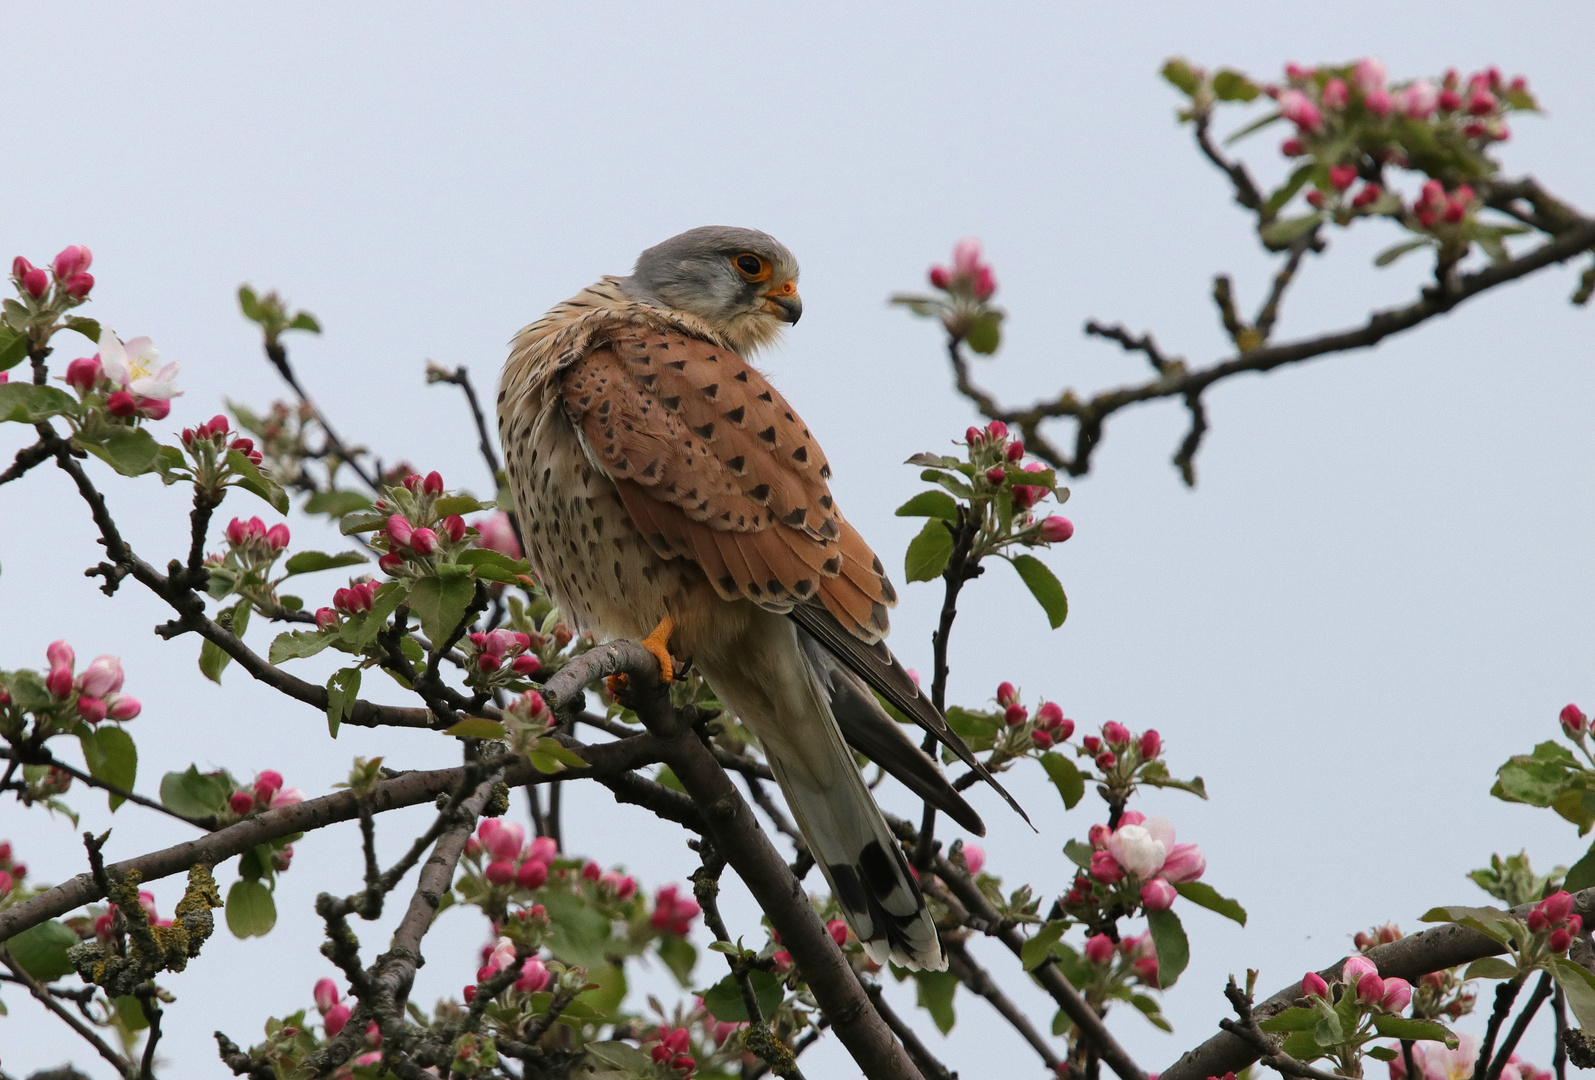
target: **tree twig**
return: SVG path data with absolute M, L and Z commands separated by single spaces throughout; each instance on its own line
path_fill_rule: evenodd
M 23 969 L 6 950 L 0 950 L 0 961 L 15 977 L 17 981 L 26 986 L 35 998 L 92 1046 L 101 1057 L 118 1070 L 119 1074 L 126 1076 L 132 1067 L 131 1063 L 107 1044 L 91 1028 L 62 1005 L 49 993 L 47 989 Z
M 956 939 L 944 940 L 950 970 L 967 989 L 986 999 L 1036 1051 L 1046 1066 L 1055 1071 L 1062 1062 L 1023 1012 L 1009 999 L 981 965 L 970 955 L 964 942 Z

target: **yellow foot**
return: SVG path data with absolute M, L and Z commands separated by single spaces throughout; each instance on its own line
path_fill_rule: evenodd
M 666 614 L 654 629 L 641 643 L 659 662 L 661 680 L 667 684 L 675 680 L 675 666 L 668 647 L 669 639 L 675 627 L 675 621 Z
M 628 680 L 626 674 L 617 674 L 606 677 L 606 687 L 611 698 L 619 701 L 628 690 Z

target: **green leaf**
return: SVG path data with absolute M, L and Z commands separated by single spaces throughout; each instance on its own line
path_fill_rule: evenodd
M 1276 111 L 1265 115 L 1260 118 L 1245 125 L 1225 138 L 1224 142 L 1226 146 L 1234 143 L 1246 137 L 1283 119 L 1282 115 Z
M 910 542 L 905 557 L 905 577 L 909 582 L 933 580 L 942 573 L 952 552 L 954 541 L 951 533 L 941 520 L 933 518 L 927 521 L 920 533 Z
M 974 317 L 965 336 L 965 340 L 973 352 L 980 355 L 990 355 L 995 353 L 1000 346 L 1002 313 L 994 309 L 985 309 Z
M 972 750 L 986 750 L 993 746 L 998 735 L 1006 727 L 1001 716 L 973 711 L 954 706 L 947 710 L 946 716 L 949 726 Z
M 305 512 L 315 514 L 326 514 L 331 517 L 340 518 L 347 514 L 364 510 L 371 510 L 373 503 L 367 496 L 353 491 L 333 490 L 325 492 L 318 492 L 310 497 L 304 505 Z
M 1580 965 L 1564 958 L 1559 957 L 1552 960 L 1552 971 L 1559 985 L 1563 988 L 1566 999 L 1578 1020 L 1580 1028 L 1595 1029 L 1595 976 Z
M 1310 162 L 1298 167 L 1281 187 L 1272 193 L 1265 204 L 1263 213 L 1265 217 L 1271 217 L 1279 212 L 1303 186 L 1312 175 L 1315 165 Z M 1231 141 L 1249 132 L 1244 130 L 1231 137 Z
M 1245 76 L 1233 70 L 1225 68 L 1215 73 L 1212 81 L 1214 94 L 1219 100 L 1249 102 L 1255 99 L 1260 92 L 1259 88 Z
M 1224 916 L 1245 927 L 1247 915 L 1243 907 L 1237 902 L 1221 895 L 1208 884 L 1198 881 L 1189 881 L 1176 884 L 1175 888 L 1179 895 L 1195 904 Z
M 1187 61 L 1181 57 L 1174 57 L 1165 62 L 1160 73 L 1165 80 L 1189 96 L 1194 95 L 1201 85 L 1201 79 Z
M 138 998 L 133 995 L 124 995 L 116 998 L 113 1003 L 118 1021 L 130 1031 L 138 1031 L 145 1030 L 148 1026 L 148 1020 L 144 1013 L 142 1005 Z
M 221 674 L 231 661 L 231 656 L 219 646 L 208 640 L 203 640 L 199 660 L 199 668 L 206 678 L 219 685 L 221 681 Z M 246 629 L 253 606 L 246 600 L 241 600 L 230 609 L 230 623 L 233 633 L 241 638 Z
M 74 437 L 73 442 L 110 465 L 120 474 L 131 477 L 153 471 L 161 447 L 149 432 L 141 428 L 116 427 L 107 429 L 102 439 L 93 440 L 78 436 Z
M 409 594 L 408 586 L 401 582 L 389 582 L 380 587 L 373 597 L 371 610 L 348 621 L 344 638 L 357 650 L 363 649 L 373 641 L 386 625 L 388 619 L 405 600 Z
M 303 330 L 319 334 L 321 330 L 319 323 L 310 313 L 302 311 L 297 313 L 286 329 L 297 330 Z
M 1060 754 L 1049 751 L 1040 755 L 1041 764 L 1058 791 L 1067 809 L 1072 809 L 1083 796 L 1085 788 L 1084 779 L 1072 761 Z
M 293 631 L 280 634 L 272 641 L 268 654 L 269 663 L 277 665 L 291 659 L 308 657 L 315 655 L 337 640 L 338 635 L 331 631 Z
M 1053 946 L 1057 943 L 1068 926 L 1068 920 L 1054 920 L 1045 924 L 1028 940 L 1023 944 L 1021 951 L 1021 959 L 1024 970 L 1028 972 L 1036 969 L 1052 955 Z
M 705 1008 L 718 1020 L 729 1022 L 744 1022 L 750 1020 L 738 984 L 733 976 L 729 975 L 702 993 Z M 774 975 L 766 971 L 755 970 L 748 973 L 759 1008 L 767 1019 L 779 1008 L 783 997 L 783 983 Z
M 917 1004 L 928 1011 L 940 1032 L 945 1035 L 954 1027 L 956 1020 L 953 1001 L 959 982 L 958 978 L 949 971 L 914 971 L 914 976 L 917 986 Z
M 1319 1014 L 1315 1008 L 1294 1007 L 1285 1010 L 1274 1016 L 1258 1023 L 1259 1028 L 1265 1032 L 1280 1033 L 1310 1031 L 1316 1026 Z
M 131 791 L 136 780 L 137 764 L 137 752 L 133 739 L 120 727 L 107 724 L 97 730 L 78 735 L 90 776 L 126 791 Z M 109 809 L 114 812 L 125 800 L 113 793 L 108 793 Z
M 0 422 L 10 421 L 28 423 L 38 423 L 60 414 L 75 414 L 79 405 L 73 396 L 57 388 L 21 382 L 0 383 Z
M 1424 922 L 1447 922 L 1460 924 L 1477 930 L 1502 944 L 1510 944 L 1518 925 L 1509 913 L 1490 907 L 1449 906 L 1434 908 L 1419 918 Z
M 76 933 L 59 921 L 51 920 L 38 924 L 6 940 L 5 947 L 19 966 L 30 975 L 43 982 L 60 978 L 73 972 L 74 968 L 67 956 L 68 950 L 79 943 L 79 939 Z
M 245 317 L 252 321 L 261 322 L 263 314 L 259 304 L 257 295 L 248 284 L 239 286 L 238 295 L 241 309 Z
M 340 531 L 343 535 L 352 535 L 377 530 L 385 524 L 389 516 L 386 512 L 373 510 L 354 510 L 343 515 L 339 525 Z
M 0 371 L 9 370 L 28 358 L 28 342 L 25 335 L 8 326 L 0 326 Z
M 1139 778 L 1142 783 L 1152 786 L 1188 791 L 1204 799 L 1208 798 L 1203 779 L 1198 776 L 1188 781 L 1175 779 L 1170 776 L 1166 765 L 1161 759 L 1145 764 L 1140 771 Z
M 174 812 L 189 818 L 203 818 L 219 813 L 227 804 L 231 788 L 222 774 L 201 774 L 193 764 L 185 772 L 170 772 L 164 775 L 160 787 L 160 799 L 163 805 Z
M 1011 557 L 1010 561 L 1045 613 L 1052 628 L 1058 628 L 1066 620 L 1068 611 L 1067 599 L 1061 584 L 1051 570 L 1035 556 L 1021 554 Z
M 1346 1041 L 1345 1029 L 1341 1021 L 1341 1016 L 1334 1010 L 1318 1011 L 1312 1033 L 1313 1040 L 1319 1047 L 1328 1048 L 1336 1046 Z
M 1393 263 L 1406 254 L 1421 248 L 1433 246 L 1433 241 L 1425 237 L 1396 244 L 1380 252 L 1374 259 L 1374 266 L 1379 267 L 1384 267 Z
M 289 501 L 287 495 L 279 485 L 264 474 L 240 450 L 229 450 L 227 457 L 227 462 L 230 469 L 238 478 L 238 486 L 260 497 L 280 513 L 286 514 L 289 509 Z
M 226 923 L 236 938 L 245 939 L 254 936 L 265 936 L 274 927 L 276 920 L 276 911 L 273 898 L 268 888 L 258 880 L 239 880 L 232 885 L 227 896 L 225 906 Z
M 361 565 L 367 562 L 367 556 L 359 552 L 350 551 L 331 555 L 316 551 L 302 551 L 291 556 L 284 565 L 285 577 L 316 572 L 340 567 Z
M 1275 221 L 1260 231 L 1260 237 L 1267 244 L 1277 247 L 1286 246 L 1318 225 L 1323 219 L 1323 215 L 1318 210 L 1303 216 Z
M 1383 1037 L 1416 1041 L 1434 1041 L 1443 1043 L 1449 1048 L 1457 1048 L 1459 1040 L 1457 1036 L 1442 1024 L 1429 1020 L 1410 1019 L 1392 1015 L 1376 1015 L 1373 1019 L 1375 1029 Z
M 342 668 L 333 673 L 326 684 L 328 695 L 327 717 L 330 735 L 336 739 L 340 724 L 351 715 L 353 705 L 358 696 L 362 677 L 360 667 Z
M 466 494 L 454 494 L 439 498 L 435 504 L 435 512 L 441 517 L 456 514 L 462 515 L 493 508 L 493 504 L 481 502 L 474 497 Z
M 1312 1030 L 1294 1032 L 1287 1037 L 1281 1046 L 1282 1052 L 1303 1062 L 1310 1062 L 1324 1055 L 1324 1051 L 1315 1038 Z
M 895 515 L 901 517 L 927 517 L 950 521 L 957 521 L 957 502 L 945 492 L 932 490 L 919 493 L 896 510 Z
M 1189 960 L 1189 943 L 1178 916 L 1171 910 L 1147 912 L 1148 923 L 1159 965 L 1158 971 L 1159 987 L 1166 989 L 1172 986 L 1185 968 Z
M 449 580 L 428 576 L 415 582 L 410 589 L 410 607 L 421 623 L 423 631 L 435 648 L 441 648 L 459 625 L 474 595 L 476 585 L 469 577 Z
M 1516 978 L 1519 973 L 1516 965 L 1498 957 L 1486 957 L 1475 961 L 1469 965 L 1464 975 L 1465 981 L 1477 978 L 1506 979 Z
M 477 578 L 508 584 L 520 584 L 522 576 L 531 574 L 530 564 L 525 559 L 512 559 L 496 551 L 480 548 L 473 548 L 460 552 L 455 558 L 458 563 L 472 568 Z
M 1156 1000 L 1145 994 L 1131 994 L 1129 998 L 1130 1003 L 1142 1013 L 1151 1024 L 1166 1032 L 1172 1032 L 1172 1026 L 1162 1014 L 1160 1006 Z
M 1012 485 L 1044 488 L 1050 491 L 1056 487 L 1057 479 L 1055 470 L 1050 469 L 1043 469 L 1036 471 L 1028 471 L 1016 465 L 1009 465 L 1005 471 L 1006 479 Z
M 956 498 L 967 499 L 973 498 L 974 490 L 971 485 L 952 473 L 939 471 L 935 469 L 927 469 L 921 472 L 921 479 L 927 482 L 936 483 L 952 493 Z
M 501 739 L 505 737 L 506 731 L 503 723 L 480 717 L 468 717 L 459 721 L 443 732 L 445 734 L 461 738 L 470 737 L 474 738 Z
M 94 319 L 76 316 L 68 316 L 63 321 L 66 327 L 82 335 L 97 344 L 100 340 L 101 330 L 100 324 Z
M 692 982 L 691 975 L 696 962 L 697 950 L 685 937 L 666 936 L 659 942 L 657 949 L 659 956 L 685 990 Z
M 1091 846 L 1072 838 L 1064 843 L 1063 854 L 1082 869 L 1089 870 L 1094 850 Z
M 1400 1056 L 1397 1051 L 1388 1047 L 1380 1046 L 1374 1046 L 1372 1047 L 1366 1047 L 1365 1051 L 1367 1055 L 1381 1061 L 1388 1062 L 1396 1060 Z
M 539 739 L 536 745 L 538 751 L 551 757 L 569 767 L 581 769 L 588 769 L 591 765 L 572 750 L 564 746 L 556 739 L 549 735 Z
M 649 1054 L 627 1043 L 616 1041 L 604 1042 L 588 1042 L 584 1048 L 586 1054 L 616 1071 L 597 1074 L 607 1080 L 611 1077 L 647 1076 L 658 1072 Z
M 1578 892 L 1595 884 L 1595 843 L 1568 871 L 1562 887 L 1568 891 Z

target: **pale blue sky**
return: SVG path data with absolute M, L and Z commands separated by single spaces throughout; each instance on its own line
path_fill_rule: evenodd
M 625 272 L 639 249 L 695 224 L 732 223 L 771 231 L 803 262 L 804 322 L 763 363 L 826 445 L 842 507 L 892 565 L 916 527 L 890 512 L 920 486 L 901 459 L 957 437 L 972 413 L 950 390 L 935 328 L 884 305 L 965 233 L 984 237 L 1010 314 L 1006 347 L 979 375 L 1011 400 L 1140 378 L 1141 362 L 1078 332 L 1088 316 L 1154 331 L 1167 349 L 1201 363 L 1224 348 L 1208 295 L 1211 273 L 1228 270 L 1250 308 L 1270 271 L 1224 185 L 1172 120 L 1176 97 L 1154 74 L 1169 53 L 1273 74 L 1284 63 L 1381 55 L 1396 78 L 1491 63 L 1528 75 L 1550 114 L 1521 120 L 1502 157 L 1579 205 L 1595 206 L 1587 4 L 1447 4 L 561 5 L 277 4 L 6 4 L 5 173 L 0 248 L 41 261 L 69 242 L 95 250 L 95 315 L 126 337 L 147 333 L 185 369 L 171 428 L 212 415 L 224 395 L 261 406 L 281 393 L 231 295 L 240 281 L 276 288 L 323 319 L 326 335 L 293 343 L 301 375 L 348 436 L 480 488 L 485 478 L 456 393 L 423 385 L 423 361 L 468 365 L 487 390 L 514 331 L 603 272 Z M 1595 698 L 1591 668 L 1592 322 L 1566 303 L 1577 271 L 1559 268 L 1371 352 L 1218 387 L 1194 493 L 1167 465 L 1185 420 L 1172 404 L 1119 416 L 1069 507 L 1078 535 L 1048 557 L 1071 595 L 1071 619 L 1054 633 L 1005 568 L 995 567 L 962 605 L 951 687 L 956 700 L 979 706 L 1003 677 L 1056 700 L 1086 729 L 1110 720 L 1162 730 L 1175 772 L 1205 776 L 1212 802 L 1175 794 L 1144 799 L 1208 852 L 1208 880 L 1251 910 L 1246 931 L 1191 911 L 1192 966 L 1166 1000 L 1172 1037 L 1121 1011 L 1109 1023 L 1151 1070 L 1215 1030 L 1224 976 L 1258 966 L 1269 989 L 1344 955 L 1354 930 L 1393 918 L 1409 929 L 1431 903 L 1482 900 L 1462 873 L 1525 844 L 1544 867 L 1582 852 L 1570 825 L 1487 797 L 1494 766 L 1552 733 L 1562 703 Z M 161 644 L 149 630 L 167 614 L 133 585 L 109 602 L 79 575 L 98 558 L 83 509 L 55 473 L 0 490 L 0 666 L 38 665 L 49 639 L 126 657 L 129 690 L 143 698 L 141 789 L 192 760 L 245 773 L 273 766 L 306 791 L 325 792 L 358 753 L 422 768 L 454 759 L 436 738 L 349 730 L 333 745 L 319 717 L 230 674 L 221 690 L 197 678 L 194 641 Z M 217 1076 L 211 1030 L 253 1041 L 265 1016 L 303 1006 L 321 974 L 314 892 L 357 884 L 354 830 L 307 838 L 279 891 L 279 932 L 244 944 L 221 932 L 172 988 L 164 1077 Z M 1335 328 L 1412 296 L 1420 261 L 1372 270 L 1389 229 L 1346 234 L 1302 274 L 1279 333 Z M 1091 801 L 1067 816 L 1036 769 L 1011 782 L 1042 830 L 1033 836 L 984 793 L 991 869 L 1055 894 L 1071 874 L 1058 849 L 1102 816 Z M 591 790 L 573 796 L 569 846 L 662 884 L 689 869 L 683 835 Z M 915 1022 L 965 1077 L 1038 1074 L 1035 1055 L 980 1001 L 960 994 L 953 1038 Z M 115 482 L 101 470 L 120 520 L 145 556 L 162 563 L 181 544 L 184 505 L 153 478 Z M 98 1078 L 107 1070 L 8 988 L 0 1060 L 17 1076 L 70 1057 Z M 83 866 L 71 826 L 4 805 L 0 825 L 40 879 L 62 880 Z M 474 969 L 481 921 L 456 911 L 431 936 L 417 1000 L 458 991 Z M 924 669 L 937 589 L 906 587 L 892 644 Z M 182 838 L 175 823 L 121 811 L 109 848 L 118 857 Z M 1000 949 L 977 949 L 1045 1029 L 1052 1012 Z M 810 1076 L 857 1075 L 829 1038 L 804 1061 Z M 90 828 L 110 824 L 98 799 L 79 795 Z M 1271 134 L 1247 145 L 1276 174 Z M 741 898 L 730 912 L 743 933 L 756 919 Z M 22 431 L 0 432 L 0 456 L 21 445 Z M 303 542 L 332 543 L 295 519 Z M 262 511 L 240 496 L 223 514 Z

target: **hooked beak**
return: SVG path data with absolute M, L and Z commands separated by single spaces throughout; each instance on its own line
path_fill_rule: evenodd
M 794 291 L 777 291 L 765 294 L 767 312 L 774 314 L 786 323 L 795 324 L 799 321 L 803 308 L 800 296 Z M 783 289 L 792 289 L 789 282 Z

